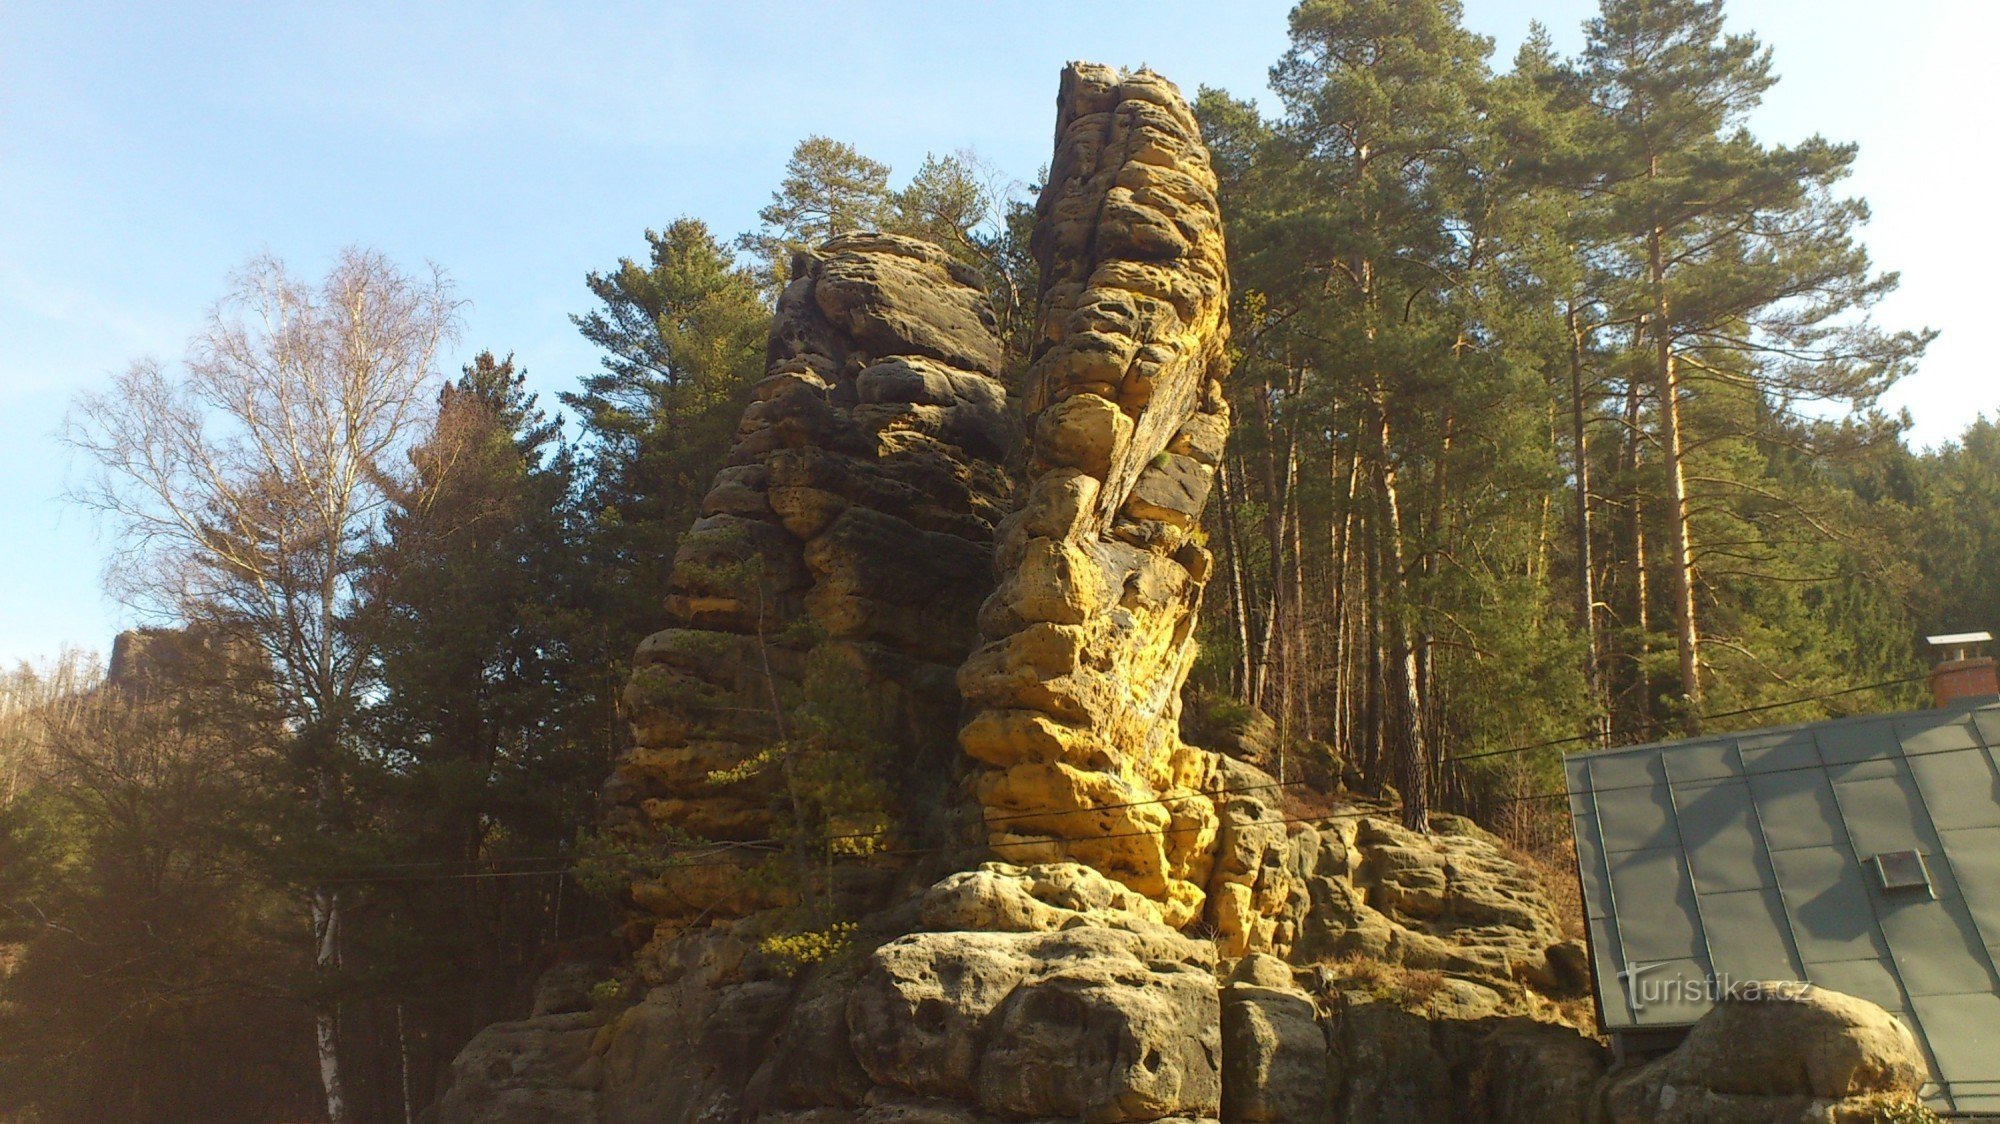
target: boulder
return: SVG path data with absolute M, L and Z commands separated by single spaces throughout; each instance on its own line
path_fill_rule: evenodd
M 1613 1080 L 1605 1096 L 1611 1124 L 1776 1121 L 1865 1120 L 1886 1104 L 1914 1102 L 1929 1070 L 1913 1033 L 1891 1014 L 1868 1001 L 1803 983 L 1765 982 L 1738 986 L 1702 1018 L 1672 1052 Z
M 1309 995 L 1290 986 L 1290 971 L 1276 958 L 1256 956 L 1247 959 L 1266 962 L 1247 975 L 1264 983 L 1241 981 L 1230 984 L 1222 995 L 1223 1089 L 1221 1119 L 1228 1124 L 1240 1122 L 1284 1122 L 1288 1124 L 1319 1124 L 1335 1120 L 1326 1036 L 1318 1021 L 1316 1008 Z M 1278 971 L 1283 971 L 1283 983 L 1275 987 Z
M 1145 933 L 1080 924 L 1057 932 L 918 933 L 878 948 L 847 1002 L 852 1051 L 878 1087 L 971 1105 L 1008 1120 L 1050 1117 L 1105 1122 L 1156 1120 L 1173 1114 L 1211 1116 L 1219 1103 L 1221 1046 L 1212 956 L 1208 946 L 1163 930 Z
M 462 1049 L 451 1065 L 449 1085 L 435 1109 L 437 1124 L 546 1124 L 557 1121 L 597 1121 L 596 1076 L 591 1068 L 591 1048 L 597 1027 L 588 1013 L 564 1013 L 487 1026 Z

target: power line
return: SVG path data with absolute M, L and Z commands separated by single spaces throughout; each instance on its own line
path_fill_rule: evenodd
M 915 857 L 983 849 L 990 850 L 1024 847 L 1070 846 L 1110 840 L 1190 833 L 1199 828 L 1169 826 L 1066 839 L 1056 837 L 894 849 L 872 852 L 875 857 Z M 545 870 L 393 875 L 374 878 L 338 878 L 321 880 L 326 884 L 340 884 L 457 879 L 552 876 L 568 873 L 568 866 Z M 1391 818 L 1398 809 L 1394 806 L 1354 807 L 1313 815 L 1287 816 L 1255 821 L 1249 826 L 1319 825 L 1338 820 L 1360 818 Z M 1517 803 L 1623 791 L 1647 790 L 1653 785 L 1628 785 L 1600 788 L 1524 794 L 1499 799 L 1495 803 Z M 734 861 L 713 857 L 731 847 L 709 851 L 703 858 L 672 862 L 670 870 L 741 865 Z M 1745 775 L 1745 778 L 1825 770 L 1826 764 L 1783 767 Z M 1906 760 L 1975 750 L 1962 748 L 1906 752 L 1900 756 Z M 1187 795 L 1162 799 L 1187 799 Z M 778 840 L 752 841 L 769 844 Z
M 1925 676 L 1916 676 L 1865 685 L 1783 701 L 1705 715 L 1704 719 L 1727 718 L 1821 701 L 1856 693 L 1924 681 Z M 1594 740 L 1596 736 L 1585 734 L 1526 745 L 1449 757 L 1446 762 L 1461 762 L 1522 753 L 1576 742 Z M 1627 743 L 1633 745 L 1647 743 Z
M 490 871 L 401 875 L 376 878 L 340 876 L 317 880 L 324 884 L 547 876 L 568 872 L 570 857 L 557 855 L 470 860 L 444 860 L 373 865 L 349 869 L 380 870 L 482 863 L 562 862 L 563 866 L 542 870 Z M 1005 816 L 981 818 L 984 827 L 1024 820 L 1074 816 L 1184 801 L 1198 797 L 1213 798 L 1302 786 L 1303 781 L 1285 781 L 1229 789 L 1191 790 L 1180 794 L 1081 808 L 1013 813 Z M 1711 714 L 1707 718 L 1735 717 L 1923 681 L 1925 676 L 1913 676 Z M 665 844 L 666 849 L 704 850 L 703 858 L 673 862 L 674 869 L 741 864 L 713 857 L 729 850 L 765 849 L 782 844 L 782 840 L 766 838 L 715 844 Z M 1170 826 L 1068 839 L 1056 837 L 999 842 L 988 839 L 986 849 L 1058 845 L 1147 836 L 1165 836 L 1198 828 Z M 1368 808 L 1331 812 L 1315 816 L 1285 817 L 1255 821 L 1267 825 L 1322 823 L 1337 819 L 1390 815 L 1394 808 Z M 1524 794 L 1497 799 L 1495 803 L 1509 804 L 1651 788 L 1648 784 Z M 1595 735 L 1578 736 L 1448 758 L 1443 764 L 1516 754 L 1590 739 Z M 978 846 L 974 844 L 882 850 L 872 854 L 895 857 L 942 854 Z M 824 836 L 823 843 L 885 838 L 896 828 Z M 1824 769 L 1824 764 L 1778 768 L 1747 775 L 1766 776 Z M 1904 760 L 1966 750 L 1952 749 L 1903 753 Z

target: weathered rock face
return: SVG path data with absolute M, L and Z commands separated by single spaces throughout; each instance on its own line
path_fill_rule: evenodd
M 1498 841 L 1459 816 L 1434 815 L 1434 835 L 1418 835 L 1388 816 L 1346 816 L 1305 827 L 1289 837 L 1283 863 L 1290 876 L 1289 898 L 1278 921 L 1293 963 L 1312 964 L 1345 959 L 1442 974 L 1491 996 L 1488 1013 L 1522 1009 L 1538 997 L 1562 999 L 1586 997 L 1590 986 L 1587 955 L 1580 941 L 1562 937 L 1553 906 L 1536 875 L 1508 858 Z
M 806 986 L 749 1082 L 744 1120 L 913 1121 L 1082 1120 L 1116 1122 L 1213 1115 L 1219 1095 L 1219 1036 L 1211 945 L 1183 937 L 1149 918 L 1150 905 L 1090 869 L 1070 864 L 1030 868 L 992 864 L 939 882 L 916 904 L 917 931 L 882 943 L 864 956 L 831 968 Z
M 992 587 L 993 531 L 1014 500 L 1003 462 L 1019 439 L 998 375 L 1001 356 L 991 310 L 974 274 L 928 243 L 887 235 L 850 233 L 796 258 L 772 326 L 767 377 L 757 385 L 730 455 L 675 559 L 667 610 L 673 624 L 641 644 L 626 697 L 637 741 L 605 788 L 609 830 L 636 842 L 669 839 L 727 843 L 767 839 L 787 802 L 772 747 L 798 736 L 803 713 L 834 695 L 835 724 L 885 746 L 892 775 L 914 781 L 949 775 L 959 704 L 953 673 L 977 639 L 977 607 Z M 733 916 L 782 902 L 795 887 L 757 885 L 721 859 L 706 857 L 635 885 L 634 898 L 659 917 Z M 860 832 L 897 823 L 899 808 L 851 825 Z
M 485 1124 L 544 1124 L 557 1121 L 596 1121 L 597 1099 L 591 1049 L 598 1030 L 587 1012 L 543 1016 L 486 1027 L 455 1059 L 451 1068 L 451 1084 L 436 1107 L 439 1121 L 479 1121 Z
M 914 899 L 872 919 L 854 951 L 794 979 L 758 952 L 754 918 L 687 931 L 654 950 L 651 988 L 639 1003 L 613 1016 L 557 1014 L 491 1028 L 461 1056 L 443 1120 L 719 1121 L 727 1124 L 1056 1121 L 1585 1121 L 1607 1059 L 1601 1046 L 1558 1018 L 1539 982 L 1549 957 L 1528 952 L 1557 932 L 1551 909 L 1531 878 L 1474 829 L 1432 838 L 1411 835 L 1383 816 L 1340 815 L 1294 833 L 1282 845 L 1294 908 L 1283 920 L 1322 950 L 1307 963 L 1254 953 L 1230 965 L 1212 941 L 1189 938 L 1163 924 L 1161 904 L 1077 862 L 1022 867 L 994 862 L 946 876 Z
M 1219 1103 L 1221 1048 L 1211 947 L 1163 929 L 1150 932 L 1087 925 L 1052 933 L 924 933 L 902 938 L 878 949 L 847 1004 L 849 1037 L 863 1068 L 877 1086 L 970 1106 L 1002 1119 L 1058 1118 L 1097 1121 L 1147 1121 L 1177 1115 L 1210 1116 Z
M 942 881 L 915 904 L 915 931 L 850 955 L 801 980 L 779 975 L 728 925 L 685 934 L 663 951 L 662 979 L 641 1002 L 615 1015 L 557 1014 L 487 1028 L 460 1056 L 439 1114 L 441 1124 L 499 1121 L 666 1122 L 866 1124 L 1077 1120 L 1110 1123 L 1214 1118 L 1221 1098 L 1222 1043 L 1213 946 L 1161 926 L 1150 903 L 1086 867 L 1071 864 L 1026 868 L 991 864 Z
M 959 738 L 978 768 L 973 789 L 986 810 L 990 845 L 1006 861 L 1084 861 L 1158 903 L 1169 925 L 1185 925 L 1204 911 L 1219 819 L 1204 790 L 1215 787 L 1215 757 L 1183 744 L 1178 735 L 1181 690 L 1193 657 L 1192 628 L 1212 559 L 1195 537 L 1230 424 L 1223 394 L 1228 282 L 1214 176 L 1193 115 L 1175 87 L 1157 75 L 1079 63 L 1065 69 L 1059 99 L 1055 154 L 1039 205 L 1034 247 L 1042 271 L 1037 331 L 1025 408 L 1032 439 L 1027 500 L 999 529 L 997 558 L 1001 581 L 978 617 L 985 644 L 966 662 L 957 679 L 972 713 Z

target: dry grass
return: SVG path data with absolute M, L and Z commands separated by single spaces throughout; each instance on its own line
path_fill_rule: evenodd
M 1409 1004 L 1419 1006 L 1427 1004 L 1443 987 L 1445 976 L 1441 971 L 1426 969 L 1403 969 L 1399 982 L 1400 991 Z
M 1586 1036 L 1605 1041 L 1604 1036 L 1597 1022 L 1596 1004 L 1590 996 L 1557 1001 L 1555 1006 L 1564 1019 Z
M 1302 784 L 1280 790 L 1278 805 L 1283 815 L 1289 819 L 1325 818 L 1347 806 L 1349 802 Z
M 1441 971 L 1427 969 L 1412 969 L 1380 960 L 1352 954 L 1346 954 L 1324 966 L 1332 976 L 1331 991 L 1359 990 L 1379 1000 L 1408 1009 L 1420 1009 L 1429 1003 L 1443 987 L 1446 977 Z
M 1555 911 L 1558 922 L 1565 937 L 1581 940 L 1585 938 L 1585 906 L 1577 873 L 1574 839 L 1566 834 L 1533 850 L 1510 846 L 1507 851 L 1510 858 L 1536 873 Z

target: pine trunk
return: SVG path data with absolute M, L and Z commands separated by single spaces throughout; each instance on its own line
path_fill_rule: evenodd
M 1693 588 L 1693 566 L 1676 369 L 1664 281 L 1662 232 L 1655 228 L 1649 239 L 1649 264 L 1654 300 L 1652 317 L 1653 361 L 1659 399 L 1661 442 L 1668 493 L 1670 567 L 1673 578 L 1674 608 L 1684 731 L 1689 736 L 1700 734 L 1702 693 L 1699 675 L 1698 635 Z
M 1224 550 L 1228 558 L 1230 583 L 1230 605 L 1238 647 L 1238 657 L 1232 672 L 1232 694 L 1239 699 L 1248 697 L 1253 677 L 1251 635 L 1248 611 L 1249 600 L 1245 588 L 1240 546 L 1235 513 L 1234 477 L 1225 463 L 1217 473 L 1221 500 L 1221 523 Z
M 1641 478 L 1644 464 L 1644 447 L 1640 425 L 1642 390 L 1636 377 L 1628 383 L 1624 415 L 1627 522 L 1628 536 L 1629 613 L 1631 649 L 1628 654 L 1631 680 L 1627 685 L 1628 740 L 1645 738 L 1653 732 L 1652 699 L 1649 665 L 1651 643 L 1650 597 L 1644 514 L 1644 496 Z
M 1391 461 L 1392 446 L 1389 421 L 1378 383 L 1376 407 L 1377 454 L 1376 475 L 1383 516 L 1384 547 L 1381 562 L 1388 604 L 1393 611 L 1388 638 L 1390 647 L 1387 685 L 1392 694 L 1385 711 L 1394 714 L 1398 748 L 1396 774 L 1402 802 L 1403 825 L 1417 831 L 1428 831 L 1430 768 L 1423 726 L 1418 657 L 1406 613 L 1407 605 L 1402 517 L 1395 470 Z
M 1599 745 L 1609 745 L 1609 713 L 1597 623 L 1597 594 L 1595 586 L 1590 499 L 1591 493 L 1584 385 L 1584 356 L 1585 334 L 1575 306 L 1568 309 L 1570 388 L 1570 406 L 1573 456 L 1577 606 L 1578 625 L 1586 642 L 1585 677 L 1594 714 L 1593 726 Z
M 1354 599 L 1348 595 L 1353 533 L 1354 508 L 1359 466 L 1358 442 L 1348 458 L 1344 505 L 1337 522 L 1333 523 L 1334 539 L 1331 554 L 1334 560 L 1331 575 L 1333 630 L 1333 679 L 1334 691 L 1331 715 L 1330 742 L 1352 758 L 1350 709 L 1352 705 L 1351 678 L 1349 671 L 1351 660 L 1350 622 Z
M 1286 619 L 1288 578 L 1284 547 L 1287 536 L 1292 478 L 1296 470 L 1295 446 L 1289 432 L 1285 438 L 1286 476 L 1281 484 L 1278 471 L 1277 430 L 1271 415 L 1271 385 L 1267 380 L 1265 393 L 1258 397 L 1260 424 L 1264 435 L 1263 480 L 1266 497 L 1265 532 L 1269 550 L 1268 588 L 1263 631 L 1259 646 L 1260 682 L 1253 702 L 1283 717 L 1284 705 L 1272 697 L 1285 685 L 1273 682 L 1272 665 L 1282 665 L 1283 645 L 1279 638 L 1281 628 L 1296 628 L 1296 621 Z M 1289 676 L 1291 668 L 1279 666 L 1280 672 Z
M 1379 789 L 1384 782 L 1386 717 L 1382 703 L 1386 695 L 1383 648 L 1381 535 L 1375 519 L 1366 524 L 1367 535 L 1364 564 L 1366 595 L 1360 607 L 1359 642 L 1366 646 L 1363 655 L 1363 685 L 1360 714 L 1364 777 L 1371 787 Z

